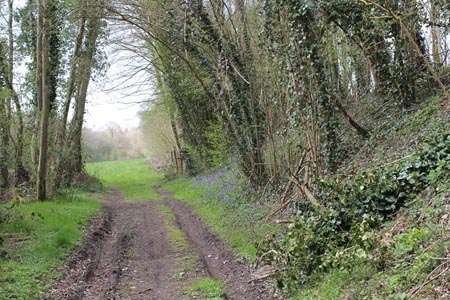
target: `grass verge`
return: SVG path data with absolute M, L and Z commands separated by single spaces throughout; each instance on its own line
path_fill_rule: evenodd
M 87 164 L 86 169 L 88 173 L 100 179 L 106 188 L 119 187 L 124 193 L 127 200 L 132 200 L 147 199 L 149 198 L 157 200 L 161 199 L 160 195 L 153 190 L 152 185 L 158 184 L 162 180 L 162 175 L 154 172 L 144 160 L 130 160 L 126 161 L 122 161 L 104 162 Z
M 8 214 L 8 221 L 0 223 L 0 230 L 3 241 L 3 246 L 0 259 L 0 300 L 10 299 L 23 300 L 42 299 L 45 295 L 51 281 L 57 274 L 57 268 L 62 262 L 64 258 L 73 248 L 79 244 L 83 236 L 82 230 L 92 216 L 97 212 L 100 207 L 95 195 L 71 191 L 73 192 L 55 198 L 50 201 L 31 203 L 10 208 L 2 207 L 2 215 Z

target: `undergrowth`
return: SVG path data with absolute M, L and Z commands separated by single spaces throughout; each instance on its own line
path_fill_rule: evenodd
M 297 295 L 294 299 L 390 299 L 395 300 L 418 299 L 439 299 L 450 294 L 446 275 L 450 268 L 449 216 L 450 164 L 450 135 L 447 124 L 448 116 L 440 114 L 435 105 L 404 118 L 394 131 L 378 133 L 378 138 L 386 142 L 372 141 L 372 154 L 360 159 L 359 168 L 357 161 L 341 170 L 353 174 L 345 176 L 329 177 L 316 182 L 313 188 L 315 197 L 320 201 L 322 208 L 312 208 L 307 200 L 295 204 L 289 226 L 280 234 L 270 236 L 260 244 L 258 255 L 268 264 L 275 266 L 277 270 L 275 281 L 280 289 Z M 382 161 L 384 151 L 384 157 L 392 157 L 392 162 Z
M 278 286 L 292 291 L 296 289 L 298 283 L 307 284 L 317 274 L 337 269 L 349 269 L 358 264 L 366 264 L 378 269 L 384 268 L 392 252 L 388 244 L 381 239 L 377 231 L 384 222 L 392 219 L 399 210 L 406 205 L 420 200 L 424 192 L 440 193 L 439 184 L 449 180 L 450 168 L 450 135 L 446 135 L 434 139 L 422 147 L 416 155 L 402 162 L 371 172 L 365 172 L 349 177 L 344 183 L 333 180 L 323 180 L 317 184 L 320 191 L 317 195 L 325 208 L 309 210 L 299 205 L 298 214 L 289 226 L 282 238 L 276 237 L 267 240 L 260 248 L 268 262 L 275 263 L 278 269 Z M 393 242 L 400 242 L 402 246 L 393 249 L 393 254 L 402 257 L 414 249 L 419 249 L 420 240 L 428 238 L 432 231 L 423 229 L 412 229 L 404 236 L 396 235 Z

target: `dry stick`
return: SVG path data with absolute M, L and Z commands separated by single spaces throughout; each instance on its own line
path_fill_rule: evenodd
M 437 243 L 441 243 L 442 242 L 442 238 L 440 238 L 438 239 L 432 243 L 423 250 L 422 249 L 422 253 L 424 253 L 428 252 L 428 250 L 432 249 Z M 412 281 L 415 281 L 416 279 L 419 275 L 422 270 L 423 269 L 419 269 L 416 273 L 415 276 L 414 276 Z M 431 259 L 433 259 L 432 257 Z
M 413 293 L 409 299 L 410 300 L 417 296 L 420 291 L 428 284 L 445 274 L 449 269 L 449 267 L 447 267 L 441 272 L 435 276 L 431 278 L 430 277 L 433 273 L 441 267 L 449 263 L 447 260 L 446 262 L 445 262 L 441 264 L 437 267 L 428 275 L 426 280 L 418 287 L 415 289 Z
M 263 275 L 257 276 L 249 280 L 248 283 L 251 283 L 257 281 L 273 276 L 276 272 L 274 271 L 275 272 L 265 274 Z
M 276 220 L 275 223 L 278 224 L 291 224 L 295 222 L 291 220 L 290 220 Z
M 134 293 L 138 294 L 142 294 L 147 292 L 153 290 L 153 288 L 149 288 L 142 290 Z
M 335 104 L 341 112 L 346 118 L 352 127 L 356 129 L 359 134 L 365 137 L 369 136 L 369 131 L 362 127 L 351 115 L 346 109 L 336 96 L 332 98 Z
M 302 190 L 302 191 L 310 201 L 313 205 L 313 206 L 318 207 L 323 209 L 323 207 L 308 189 L 303 185 L 301 185 L 296 177 L 292 177 L 290 182 L 295 182 Z M 292 199 L 290 199 L 279 206 L 271 213 L 266 217 L 266 219 L 270 219 L 272 217 L 277 213 L 287 207 L 292 201 Z M 280 221 L 281 220 L 275 222 L 279 224 L 287 223 L 291 223 L 293 222 L 288 222 Z
M 276 208 L 273 212 L 266 216 L 266 219 L 269 219 L 277 213 L 287 207 L 292 200 L 293 199 L 286 201 L 288 194 L 291 189 L 293 182 L 294 177 L 296 179 L 297 174 L 299 173 L 302 167 L 304 159 L 305 159 L 307 153 L 307 149 L 306 151 L 304 151 L 303 155 L 299 163 L 297 168 L 294 173 L 291 177 L 289 182 L 284 191 L 279 201 L 280 203 L 281 201 L 281 205 Z
M 276 274 L 277 270 L 275 267 L 269 266 L 265 266 L 270 268 L 266 269 L 268 270 L 264 270 L 263 274 L 253 275 L 253 279 L 252 277 L 248 282 L 249 283 L 256 281 L 258 281 L 272 276 Z
M 319 202 L 314 196 L 311 192 L 306 186 L 301 184 L 295 176 L 293 179 L 293 180 L 297 185 L 305 196 L 306 196 L 313 206 L 318 207 L 316 208 L 321 208 L 323 209 L 322 205 Z
M 396 163 L 401 162 L 410 158 L 414 156 L 417 153 L 413 153 L 413 154 L 408 155 L 404 157 L 398 159 L 387 163 L 378 167 L 373 168 L 369 169 L 367 169 L 367 171 L 371 171 L 376 170 L 392 165 Z M 344 173 L 343 175 L 345 175 Z
M 305 158 L 307 153 L 307 149 L 303 154 L 301 159 L 297 167 L 297 168 L 292 175 L 289 182 L 284 191 L 279 201 L 280 203 L 284 203 L 284 201 L 285 201 L 289 191 L 291 189 L 293 182 L 293 178 L 295 178 L 297 176 L 301 169 Z
M 272 254 L 279 255 L 279 253 L 275 250 L 272 249 L 265 253 L 260 256 L 260 257 L 255 260 L 255 266 L 258 266 L 267 255 Z
M 261 201 L 265 195 L 265 194 L 270 183 L 272 183 L 272 182 L 274 178 L 274 176 L 272 176 L 267 182 L 262 192 L 260 198 L 259 196 L 259 201 Z
M 291 202 L 293 200 L 291 199 L 285 202 L 274 210 L 273 212 L 268 215 L 267 215 L 266 219 L 270 219 L 271 218 L 280 211 L 287 207 Z
M 450 257 L 445 258 L 443 257 L 431 257 L 431 259 L 437 260 L 441 260 L 450 261 Z

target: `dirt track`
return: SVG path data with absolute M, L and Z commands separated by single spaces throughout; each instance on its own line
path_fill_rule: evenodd
M 103 209 L 87 233 L 82 247 L 67 260 L 63 270 L 64 276 L 56 283 L 52 294 L 56 299 L 71 300 L 104 300 L 108 299 L 139 300 L 155 300 L 196 299 L 183 292 L 183 287 L 187 287 L 197 278 L 202 277 L 220 278 L 225 284 L 226 292 L 220 296 L 224 299 L 242 299 L 257 300 L 272 299 L 269 292 L 262 284 L 250 282 L 250 274 L 245 263 L 235 258 L 227 249 L 223 241 L 209 231 L 207 227 L 185 204 L 172 198 L 169 193 L 160 192 L 164 199 L 163 201 L 149 200 L 134 202 L 126 202 L 120 190 L 116 189 L 105 196 L 103 203 Z M 174 244 L 168 232 L 169 225 L 180 231 L 187 242 L 187 246 L 181 249 Z M 191 256 L 195 266 L 181 272 L 181 257 Z M 175 217 L 171 222 L 161 211 L 161 206 L 173 213 Z

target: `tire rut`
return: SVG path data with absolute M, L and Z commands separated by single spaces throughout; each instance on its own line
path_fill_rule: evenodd
M 272 299 L 268 290 L 258 283 L 250 283 L 250 275 L 247 265 L 243 261 L 236 259 L 219 237 L 211 232 L 205 224 L 183 203 L 172 198 L 170 193 L 159 191 L 165 201 L 146 200 L 135 202 L 125 202 L 122 192 L 117 188 L 105 195 L 102 212 L 94 220 L 86 234 L 82 246 L 69 257 L 61 270 L 64 276 L 56 281 L 48 299 L 75 300 L 160 300 L 190 299 L 187 295 L 183 295 L 182 290 L 187 288 L 199 278 L 208 275 L 213 278 L 221 279 L 226 287 L 226 294 L 222 295 L 222 299 L 239 300 L 261 300 Z M 173 225 L 185 236 L 187 248 L 178 249 L 169 236 L 168 229 Z M 180 258 L 191 257 L 195 260 L 195 267 L 187 271 L 181 278 L 177 277 L 182 269 Z M 166 205 L 175 215 L 174 220 L 169 220 L 157 207 Z
M 249 268 L 245 262 L 235 257 L 221 239 L 209 229 L 201 219 L 184 203 L 173 198 L 170 192 L 157 190 L 164 199 L 164 203 L 175 212 L 177 226 L 185 233 L 191 245 L 194 249 L 198 256 L 198 259 L 205 268 L 210 277 L 215 278 L 222 279 L 226 286 L 226 294 L 221 298 L 233 300 L 257 300 L 273 299 L 270 292 L 263 284 L 255 282 L 251 282 Z
M 134 203 L 125 202 L 122 192 L 117 188 L 105 196 L 102 213 L 93 223 L 86 234 L 82 246 L 67 260 L 62 269 L 64 276 L 54 283 L 54 287 L 48 299 L 73 300 L 170 300 L 182 298 L 181 292 L 176 288 L 178 284 L 171 274 L 176 259 L 169 243 L 164 227 L 164 220 L 150 201 L 132 202 Z

